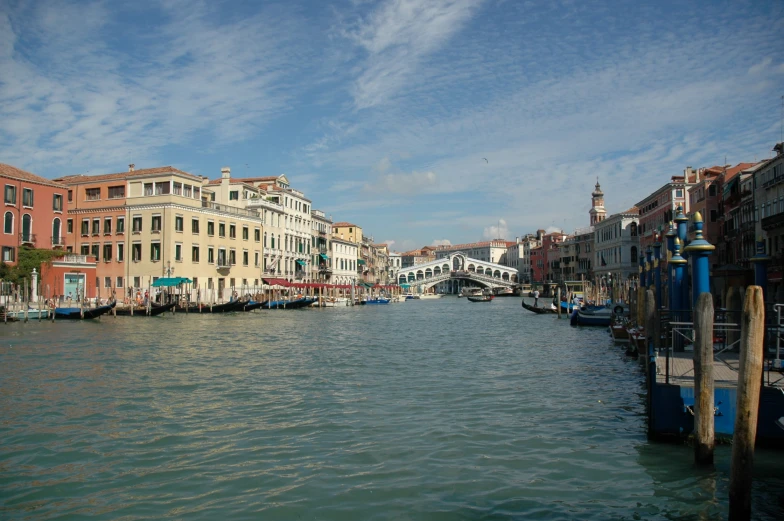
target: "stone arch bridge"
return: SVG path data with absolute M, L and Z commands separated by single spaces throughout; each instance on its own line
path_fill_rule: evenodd
M 427 263 L 401 269 L 398 273 L 398 283 L 420 286 L 423 291 L 439 283 L 450 282 L 449 286 L 450 292 L 458 292 L 460 287 L 467 285 L 477 285 L 492 288 L 515 286 L 518 282 L 517 269 L 468 257 L 463 252 L 454 252 L 446 256 Z

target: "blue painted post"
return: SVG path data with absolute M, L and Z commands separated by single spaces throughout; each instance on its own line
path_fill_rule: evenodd
M 702 216 L 700 212 L 696 212 L 693 218 L 696 234 L 695 240 L 690 243 L 685 249 L 692 258 L 692 307 L 695 307 L 700 294 L 703 293 L 710 293 L 710 271 L 709 256 L 716 248 L 703 238 L 703 228 L 704 224 Z
M 670 262 L 672 266 L 673 278 L 671 288 L 672 294 L 670 299 L 671 303 L 671 320 L 676 322 L 681 321 L 681 310 L 684 308 L 681 302 L 684 273 L 687 262 L 681 255 L 681 243 L 680 238 L 676 236 L 673 243 L 674 252 Z M 673 349 L 680 352 L 683 351 L 683 337 L 676 334 L 673 338 Z
M 668 294 L 668 303 L 670 312 L 676 308 L 673 305 L 674 292 L 673 287 L 673 267 L 670 261 L 674 253 L 674 244 L 677 233 L 674 226 L 674 224 L 671 220 L 670 224 L 670 228 L 666 235 L 667 245 L 667 272 Z
M 681 255 L 684 260 L 688 261 L 689 257 L 685 249 L 688 243 L 688 219 L 683 212 L 683 207 L 679 206 L 674 220 L 677 234 L 681 244 Z M 690 282 L 688 268 L 688 264 L 686 264 L 683 270 L 681 284 L 681 293 L 679 299 L 680 306 L 679 308 L 682 312 L 679 319 L 685 321 L 689 321 L 689 312 L 691 308 L 690 304 L 691 300 L 689 294 L 689 288 Z
M 646 286 L 645 273 L 645 257 L 644 252 L 641 251 L 639 257 L 639 285 L 642 289 Z
M 653 254 L 654 258 L 653 263 L 655 292 L 656 298 L 656 310 L 661 309 L 662 305 L 662 291 L 661 268 L 660 264 L 661 252 L 661 243 L 660 236 L 658 236 L 653 246 Z
M 749 260 L 754 264 L 755 280 L 755 285 L 762 287 L 763 297 L 763 302 L 767 302 L 767 264 L 770 259 L 765 253 L 765 243 L 760 236 L 756 242 L 756 255 Z

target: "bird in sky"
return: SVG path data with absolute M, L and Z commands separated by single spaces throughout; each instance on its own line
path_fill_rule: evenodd
M 488 158 L 481 158 L 483 159 L 487 162 L 485 163 L 489 163 L 490 162 L 486 159 Z

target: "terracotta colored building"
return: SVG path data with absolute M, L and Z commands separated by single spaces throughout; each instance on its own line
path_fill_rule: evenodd
M 67 208 L 65 198 L 67 190 L 65 186 L 9 165 L 0 163 L 0 183 L 3 189 L 3 202 L 2 206 L 3 232 L 0 236 L 0 249 L 2 256 L 0 260 L 9 264 L 16 264 L 18 257 L 19 246 L 26 246 L 42 249 L 52 249 L 64 247 L 65 243 L 63 231 L 65 215 Z

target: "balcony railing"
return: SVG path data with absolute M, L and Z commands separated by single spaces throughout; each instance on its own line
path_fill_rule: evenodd
M 257 218 L 259 217 L 259 212 L 257 211 L 221 204 L 202 200 L 202 207 L 229 214 Z
M 19 236 L 19 241 L 21 245 L 25 245 L 27 244 L 31 245 L 35 245 L 36 241 L 36 234 L 32 233 L 20 233 Z
M 64 238 L 63 236 L 52 236 L 51 238 L 51 242 L 52 248 L 59 248 L 63 247 L 65 243 Z
M 767 231 L 784 224 L 784 212 L 770 216 L 766 217 L 761 220 L 761 226 L 763 230 Z

